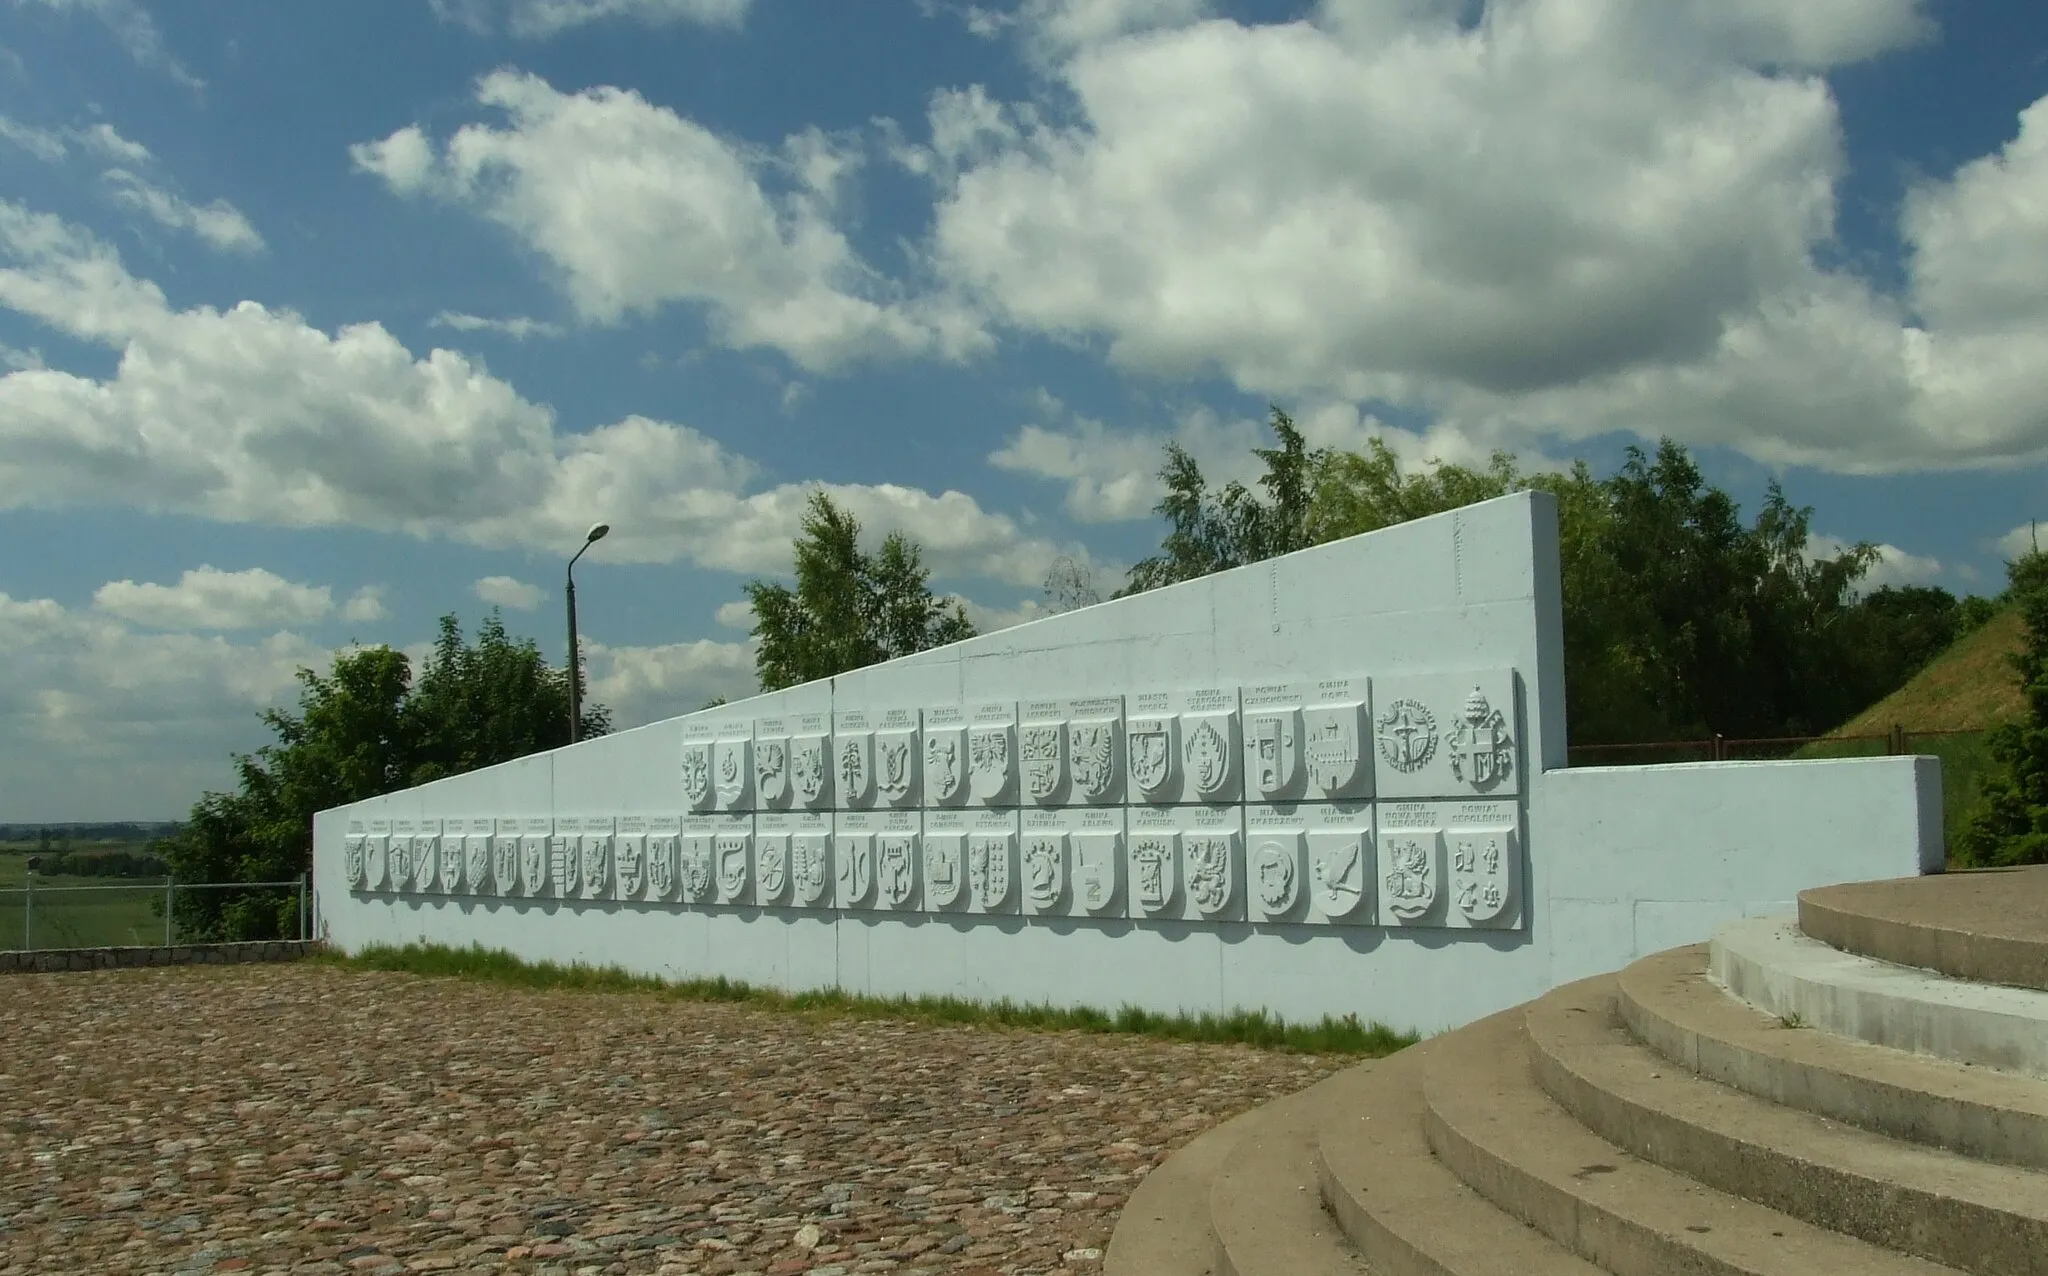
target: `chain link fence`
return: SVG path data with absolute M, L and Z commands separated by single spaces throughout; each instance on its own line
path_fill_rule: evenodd
M 0 888 L 0 951 L 32 951 L 111 947 L 174 946 L 244 937 L 194 933 L 193 917 L 212 915 L 216 910 L 188 906 L 208 901 L 208 893 L 234 892 L 237 899 L 257 903 L 266 912 L 288 917 L 296 903 L 296 935 L 289 924 L 280 925 L 281 934 L 249 937 L 309 939 L 311 922 L 309 880 L 249 883 L 185 883 L 173 881 L 108 885 L 39 885 L 32 874 L 22 887 Z

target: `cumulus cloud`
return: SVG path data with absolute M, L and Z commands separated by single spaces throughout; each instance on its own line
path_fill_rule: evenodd
M 100 22 L 138 65 L 162 71 L 175 82 L 192 89 L 204 88 L 204 81 L 195 76 L 165 48 L 160 31 L 148 11 L 136 0 L 15 0 L 18 7 L 37 7 L 59 13 L 81 14 Z
M 430 326 L 465 332 L 485 331 L 505 336 L 517 341 L 522 341 L 530 337 L 553 337 L 561 335 L 563 330 L 559 325 L 523 316 L 507 318 L 491 318 L 451 311 L 440 311 L 430 322 Z
M 2014 527 L 1994 542 L 1991 547 L 2008 559 L 2016 560 L 2040 547 L 2043 536 L 2042 528 L 2038 522 L 2031 522 Z
M 171 585 L 123 580 L 105 583 L 94 593 L 95 610 L 147 628 L 171 630 L 239 630 L 278 625 L 306 625 L 321 621 L 338 611 L 330 587 L 294 583 L 261 567 L 229 572 L 206 565 L 184 572 L 177 583 Z M 370 587 L 357 592 L 339 608 L 344 620 L 376 620 L 384 615 L 378 589 Z
M 751 602 L 745 599 L 738 599 L 721 604 L 715 612 L 715 621 L 722 626 L 750 633 L 757 621 Z
M 444 20 L 456 22 L 483 34 L 503 29 L 520 38 L 543 39 L 569 29 L 605 19 L 625 19 L 656 27 L 687 23 L 718 27 L 739 27 L 746 15 L 752 0 L 431 0 L 434 12 Z
M 616 728 L 627 728 L 692 712 L 716 696 L 733 701 L 757 692 L 753 643 L 725 643 L 708 640 L 652 646 L 613 646 L 587 639 L 582 645 L 589 662 L 591 699 L 610 708 Z
M 0 139 L 44 161 L 56 161 L 65 157 L 69 148 L 65 137 L 61 132 L 32 125 L 4 116 L 0 116 Z
M 293 702 L 298 667 L 325 668 L 333 653 L 287 630 L 245 640 L 187 631 L 149 632 L 99 607 L 73 612 L 48 599 L 12 599 L 0 593 L 0 659 L 11 670 L 0 691 L 0 806 L 30 820 L 180 817 L 204 789 L 233 787 L 231 752 L 252 750 L 270 738 L 256 716 L 259 710 Z
M 1876 545 L 1879 558 L 1858 584 L 1866 592 L 1885 587 L 1921 586 L 1936 585 L 1948 572 L 1948 566 L 1933 556 L 1913 554 L 1887 542 Z M 1838 556 L 1849 549 L 1851 543 L 1829 535 L 1816 533 L 1808 536 L 1807 555 L 1815 560 Z
M 386 619 L 389 614 L 383 600 L 384 590 L 383 586 L 365 586 L 356 591 L 340 606 L 339 615 L 342 620 L 352 623 L 366 623 Z
M 229 202 L 219 198 L 206 205 L 196 205 L 126 169 L 114 168 L 103 173 L 117 203 L 144 213 L 165 227 L 194 234 L 214 249 L 251 253 L 263 250 L 264 240 L 245 216 Z
M 472 587 L 474 593 L 481 600 L 499 607 L 517 611 L 534 610 L 544 599 L 547 593 L 538 586 L 504 575 L 492 575 L 477 580 Z
M 806 369 L 824 372 L 856 359 L 922 354 L 963 357 L 988 343 L 972 314 L 945 299 L 903 299 L 891 282 L 860 258 L 829 217 L 834 185 L 847 164 L 846 154 L 821 135 L 801 134 L 779 160 L 729 141 L 632 91 L 606 87 L 565 95 L 535 76 L 502 70 L 480 80 L 476 100 L 506 117 L 506 126 L 465 125 L 438 148 L 417 125 L 351 148 L 354 162 L 401 194 L 430 195 L 486 217 L 548 263 L 580 319 L 605 324 L 681 301 L 705 305 L 717 339 L 732 348 L 775 348 Z M 790 188 L 778 195 L 765 182 L 779 173 Z
M 1063 338 L 1102 339 L 1119 367 L 1170 378 L 1220 371 L 1249 392 L 1394 404 L 1466 437 L 1507 440 L 1645 430 L 1739 448 L 1764 460 L 1854 471 L 2012 461 L 2048 454 L 2048 372 L 2032 357 L 2048 327 L 2048 294 L 2036 278 L 2048 256 L 2048 104 L 2029 108 L 2011 145 L 1917 191 L 1900 224 L 1912 252 L 1910 294 L 1898 299 L 1821 260 L 1833 247 L 1837 184 L 1846 170 L 1839 112 L 1821 72 L 1927 38 L 1926 5 L 1909 0 L 1837 0 L 1791 7 L 1754 0 L 1494 0 L 1475 21 L 1452 0 L 1327 0 L 1309 21 L 1251 27 L 1169 3 L 1157 28 L 1129 37 L 1113 22 L 1071 42 L 1054 66 L 1065 111 L 948 89 L 931 101 L 929 146 L 897 147 L 897 158 L 938 186 L 931 257 L 940 275 L 1010 326 Z
M 418 359 L 378 323 L 352 325 L 331 334 L 248 300 L 228 309 L 172 310 L 155 284 L 130 276 L 113 249 L 60 219 L 0 203 L 0 304 L 75 337 L 120 351 L 118 367 L 104 380 L 43 367 L 0 375 L 0 508 L 116 504 L 225 521 L 302 527 L 359 526 L 498 548 L 520 546 L 553 552 L 579 543 L 598 514 L 615 529 L 598 552 L 618 562 L 675 562 L 746 573 L 785 572 L 810 490 L 819 485 L 877 533 L 898 528 L 922 542 L 935 572 L 1034 584 L 1062 550 L 959 491 L 933 493 L 897 485 L 789 483 L 757 490 L 758 466 L 689 426 L 632 416 L 576 434 L 557 430 L 554 414 L 457 352 L 437 349 Z

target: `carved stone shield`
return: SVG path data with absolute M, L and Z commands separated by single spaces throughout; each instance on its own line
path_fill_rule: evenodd
M 1174 750 L 1173 745 L 1174 723 L 1172 718 L 1132 719 L 1127 728 L 1126 738 L 1131 778 L 1145 798 L 1159 798 L 1169 796 L 1173 772 Z
M 1231 778 L 1231 750 L 1225 734 L 1213 722 L 1201 721 L 1187 734 L 1182 748 L 1188 778 L 1198 796 L 1206 799 L 1222 796 L 1229 790 Z
M 1361 834 L 1311 835 L 1310 853 L 1312 902 L 1319 913 L 1332 918 L 1348 917 L 1358 910 L 1365 897 L 1365 868 Z
M 1131 890 L 1140 910 L 1149 915 L 1161 915 L 1170 912 L 1178 891 L 1178 861 L 1174 851 L 1173 834 L 1153 833 L 1134 837 L 1131 850 Z
M 422 835 L 413 839 L 414 888 L 422 893 L 436 890 L 439 880 L 439 853 L 441 840 L 438 836 Z
M 749 837 L 745 835 L 721 835 L 714 840 L 719 897 L 722 902 L 735 902 L 741 900 L 748 884 L 749 868 L 748 863 Z
M 970 767 L 970 790 L 973 797 L 984 802 L 997 800 L 1008 794 L 1012 776 L 1010 727 L 975 727 L 968 732 Z
M 1290 712 L 1252 715 L 1247 725 L 1248 782 L 1261 796 L 1274 797 L 1286 794 L 1296 782 L 1300 757 L 1300 720 L 1298 714 Z
M 924 781 L 926 798 L 930 802 L 942 804 L 953 802 L 962 794 L 967 776 L 965 753 L 965 732 L 958 728 L 926 728 L 923 742 Z
M 693 809 L 705 809 L 711 804 L 713 796 L 711 747 L 708 743 L 686 743 L 682 750 L 679 774 L 683 795 L 687 805 Z
M 1360 777 L 1363 759 L 1359 739 L 1359 710 L 1355 705 L 1310 707 L 1303 712 L 1306 757 L 1311 788 L 1327 798 L 1348 792 Z
M 1056 835 L 1027 836 L 1022 847 L 1023 875 L 1027 899 L 1037 910 L 1049 910 L 1058 904 L 1065 886 L 1065 860 L 1063 839 Z
M 1110 722 L 1075 722 L 1070 724 L 1068 733 L 1072 771 L 1075 783 L 1085 797 L 1091 800 L 1100 800 L 1111 794 L 1115 779 L 1115 725 Z
M 1470 921 L 1483 923 L 1497 920 L 1510 906 L 1511 858 L 1514 850 L 1511 830 L 1456 831 L 1448 836 L 1455 899 L 1461 913 Z
M 927 836 L 923 846 L 925 903 L 930 908 L 942 909 L 957 906 L 964 888 L 966 876 L 960 838 L 952 836 Z
M 1231 908 L 1237 897 L 1237 886 L 1230 837 L 1219 834 L 1188 834 L 1183 841 L 1188 896 L 1198 912 L 1205 917 L 1218 917 Z
M 983 836 L 971 838 L 969 873 L 975 907 L 985 912 L 997 911 L 1008 903 L 1012 889 L 1009 838 L 1000 836 Z
M 1251 871 L 1261 906 L 1267 914 L 1284 913 L 1293 907 L 1297 897 L 1299 885 L 1296 849 L 1282 840 L 1263 840 L 1253 849 Z
M 599 835 L 586 835 L 581 838 L 581 853 L 580 870 L 582 889 L 593 896 L 602 891 L 609 875 L 610 837 Z
M 703 836 L 690 836 L 681 839 L 679 850 L 679 873 L 683 897 L 686 901 L 696 903 L 706 902 L 712 898 L 713 873 L 711 839 Z
M 647 838 L 646 871 L 650 892 L 655 900 L 667 900 L 673 898 L 676 882 L 677 837 L 656 834 Z
M 440 854 L 440 889 L 445 893 L 456 893 L 462 889 L 465 864 L 466 839 L 447 838 Z
M 472 835 L 467 841 L 466 862 L 466 888 L 471 893 L 481 893 L 487 889 L 492 862 L 491 844 L 488 837 Z
M 883 732 L 875 737 L 875 781 L 877 790 L 884 800 L 893 805 L 905 804 L 913 794 L 915 778 L 914 732 Z
M 396 891 L 406 891 L 411 889 L 413 873 L 412 858 L 412 838 L 408 836 L 395 836 L 391 838 L 387 855 L 387 870 L 389 889 Z
M 580 858 L 575 838 L 555 838 L 550 841 L 549 852 L 551 882 L 555 896 L 559 898 L 569 898 L 578 893 L 581 879 L 580 870 Z
M 1476 789 L 1487 790 L 1495 787 L 1508 777 L 1513 767 L 1514 750 L 1503 713 L 1491 705 L 1480 689 L 1474 688 L 1446 741 L 1449 761 L 1454 777 Z
M 498 894 L 509 894 L 515 891 L 519 882 L 519 839 L 515 836 L 499 835 L 492 838 L 492 886 Z
M 877 864 L 878 887 L 882 901 L 891 908 L 902 908 L 911 898 L 916 881 L 912 838 L 908 836 L 883 836 L 878 839 Z
M 530 896 L 537 896 L 543 893 L 549 880 L 547 846 L 548 838 L 528 835 L 520 840 L 520 880 L 526 894 Z
M 1077 834 L 1074 838 L 1074 863 L 1071 875 L 1075 897 L 1084 910 L 1096 914 L 1106 913 L 1119 904 L 1117 862 L 1121 850 L 1120 839 L 1116 834 Z
M 1387 910 L 1400 920 L 1411 921 L 1428 914 L 1436 903 L 1438 887 L 1434 832 L 1403 831 L 1383 838 L 1383 848 L 1387 869 L 1381 888 Z
M 352 889 L 360 889 L 365 883 L 365 843 L 363 838 L 347 838 L 344 842 L 344 869 L 348 883 Z
M 718 741 L 711 747 L 714 770 L 714 789 L 717 805 L 722 809 L 731 810 L 739 806 L 745 795 L 750 775 L 751 740 L 739 739 Z
M 364 842 L 364 883 L 367 890 L 378 890 L 386 885 L 388 870 L 388 840 L 383 837 L 371 837 Z
M 872 759 L 872 740 L 868 733 L 862 732 L 834 737 L 835 763 L 834 776 L 839 786 L 841 800 L 851 803 L 862 802 L 868 795 L 873 774 Z
M 614 848 L 617 894 L 619 898 L 630 900 L 639 898 L 645 885 L 645 866 L 646 854 L 642 838 L 636 835 L 618 838 Z
M 855 835 L 835 839 L 834 857 L 841 906 L 861 906 L 869 903 L 874 884 L 874 863 L 872 839 L 866 835 Z
M 801 906 L 814 906 L 823 902 L 828 883 L 826 867 L 826 843 L 823 835 L 796 835 L 791 838 L 791 872 L 793 895 L 796 903 Z
M 789 884 L 788 862 L 789 850 L 786 840 L 779 836 L 765 836 L 758 842 L 756 868 L 757 882 L 762 902 L 780 902 Z
M 756 740 L 754 752 L 754 763 L 757 798 L 764 806 L 781 806 L 785 801 L 789 791 L 789 741 L 779 737 Z
M 1437 729 L 1433 713 L 1419 701 L 1403 698 L 1391 701 L 1377 717 L 1378 748 L 1383 759 L 1397 771 L 1412 773 L 1426 766 L 1434 754 L 1437 743 Z
M 828 745 L 826 738 L 818 736 L 800 736 L 792 739 L 790 755 L 790 783 L 797 800 L 807 806 L 815 805 L 824 797 L 829 772 L 827 759 Z
M 1024 785 L 1028 794 L 1036 801 L 1046 801 L 1059 792 L 1065 777 L 1065 734 L 1058 723 L 1026 725 L 1020 729 L 1020 747 Z

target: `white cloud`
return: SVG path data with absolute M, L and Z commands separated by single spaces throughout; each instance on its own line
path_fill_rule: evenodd
M 614 728 L 623 729 L 695 711 L 716 695 L 732 701 L 757 692 L 753 643 L 723 643 L 710 640 L 642 647 L 616 647 L 587 639 L 581 644 L 588 662 L 590 698 L 612 710 Z
M 125 580 L 109 582 L 94 592 L 95 609 L 145 627 L 176 630 L 240 630 L 277 624 L 302 625 L 320 621 L 335 609 L 330 588 L 293 583 L 261 567 L 231 572 L 205 565 L 185 572 L 175 586 Z
M 508 576 L 494 575 L 477 580 L 471 588 L 478 598 L 493 605 L 517 611 L 534 610 L 544 599 L 547 593 L 542 588 Z
M 0 593 L 0 659 L 11 672 L 0 688 L 0 807 L 28 820 L 180 817 L 203 790 L 233 787 L 231 752 L 251 750 L 271 738 L 256 716 L 259 710 L 293 701 L 297 667 L 326 668 L 332 653 L 288 631 L 242 641 L 187 632 L 142 632 L 99 608 L 72 613 L 51 600 L 14 600 Z
M 751 602 L 745 599 L 738 599 L 721 604 L 714 615 L 718 625 L 750 633 L 756 621 L 755 615 Z
M 125 169 L 112 168 L 102 175 L 112 188 L 115 202 L 144 213 L 167 228 L 191 232 L 208 244 L 219 250 L 249 253 L 261 251 L 265 242 L 244 215 L 225 199 L 217 199 L 206 205 L 195 205 Z
M 15 0 L 18 7 L 34 5 L 61 13 L 77 13 L 87 15 L 103 24 L 138 65 L 160 69 L 176 82 L 189 88 L 203 88 L 205 83 L 190 72 L 165 49 L 160 32 L 148 11 L 136 0 Z
M 506 336 L 516 341 L 522 341 L 530 337 L 553 337 L 561 335 L 563 330 L 559 325 L 523 316 L 500 319 L 477 316 L 460 312 L 441 311 L 430 322 L 430 326 L 465 332 L 484 331 Z
M 1990 546 L 2006 558 L 2016 560 L 2037 548 L 2048 533 L 2037 523 L 2028 523 L 2015 527 L 2000 537 Z
M 1949 568 L 1936 557 L 1913 554 L 1887 542 L 1876 545 L 1879 557 L 1859 583 L 1859 588 L 1866 592 L 1889 586 L 1895 587 L 1936 585 L 1948 572 Z M 1846 552 L 1851 543 L 1829 535 L 1814 533 L 1808 537 L 1807 554 L 1812 559 L 1831 558 Z
M 351 595 L 341 606 L 339 614 L 342 620 L 352 623 L 368 623 L 388 618 L 389 613 L 383 600 L 385 589 L 381 586 L 364 586 Z
M 59 132 L 27 124 L 5 116 L 0 116 L 0 141 L 5 141 L 44 161 L 59 161 L 69 152 L 65 137 Z
M 144 164 L 152 162 L 154 157 L 147 147 L 123 136 L 110 124 L 100 122 L 87 127 L 73 130 L 73 137 L 104 158 L 117 163 Z
M 687 22 L 710 26 L 737 27 L 743 22 L 752 0 L 430 0 L 435 13 L 444 20 L 455 21 L 484 34 L 502 28 L 521 38 L 542 39 L 584 24 L 605 19 L 622 18 L 657 27 Z
M 1913 0 L 1834 0 L 1792 7 L 1761 0 L 1495 0 L 1474 23 L 1453 0 L 1327 0 L 1312 21 L 1253 27 L 1199 17 L 1195 4 L 1037 5 L 1037 28 L 1069 32 L 1055 69 L 1066 111 L 992 102 L 979 88 L 934 94 L 928 147 L 895 147 L 897 160 L 938 184 L 932 259 L 941 276 L 1011 326 L 1066 339 L 1104 338 L 1118 366 L 1170 378 L 1219 370 L 1250 392 L 1395 404 L 1463 438 L 1499 442 L 1643 429 L 1738 448 L 1767 461 L 1859 470 L 2014 461 L 2048 454 L 2048 370 L 2037 357 L 2048 323 L 2048 100 L 2028 110 L 2010 146 L 1916 192 L 1900 227 L 1913 252 L 1909 296 L 1889 299 L 1859 277 L 1819 263 L 1835 236 L 1836 185 L 1846 170 L 1840 116 L 1822 71 L 1925 39 L 1928 7 Z
M 921 354 L 961 357 L 985 347 L 987 338 L 965 309 L 941 299 L 900 299 L 889 282 L 859 257 L 828 216 L 848 153 L 820 134 L 798 135 L 779 162 L 730 141 L 630 91 L 604 87 L 563 95 L 535 76 L 501 70 L 479 81 L 477 101 L 506 115 L 510 126 L 466 125 L 438 150 L 416 125 L 351 149 L 354 163 L 403 194 L 430 194 L 491 219 L 551 265 L 580 319 L 607 324 L 678 301 L 705 304 L 718 339 L 732 348 L 776 348 L 809 371 L 831 370 L 855 359 Z M 777 197 L 762 182 L 778 170 L 789 173 L 796 189 Z
M 759 467 L 691 427 L 633 416 L 579 434 L 558 431 L 553 413 L 455 351 L 435 350 L 418 360 L 379 324 L 359 324 L 328 333 L 254 302 L 173 312 L 155 284 L 130 276 L 110 247 L 58 219 L 0 201 L 0 304 L 76 337 L 121 351 L 118 369 L 104 381 L 49 368 L 0 375 L 0 508 L 118 504 L 232 522 L 304 527 L 359 526 L 493 547 L 525 546 L 552 552 L 579 544 L 594 517 L 615 529 L 592 555 L 630 562 L 692 562 L 744 574 L 785 572 L 812 484 L 791 483 L 751 492 Z M 824 486 L 876 535 L 899 528 L 922 543 L 936 572 L 1035 585 L 1061 549 L 957 490 L 935 494 L 891 484 Z

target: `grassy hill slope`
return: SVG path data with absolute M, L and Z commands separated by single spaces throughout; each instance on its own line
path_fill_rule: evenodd
M 1908 732 L 1980 730 L 2020 717 L 2026 709 L 2018 679 L 2009 659 L 2024 647 L 2025 627 L 2017 610 L 2002 610 L 1976 632 L 1961 639 L 1897 691 L 1829 734 L 1839 736 L 1883 734 L 1898 723 Z

